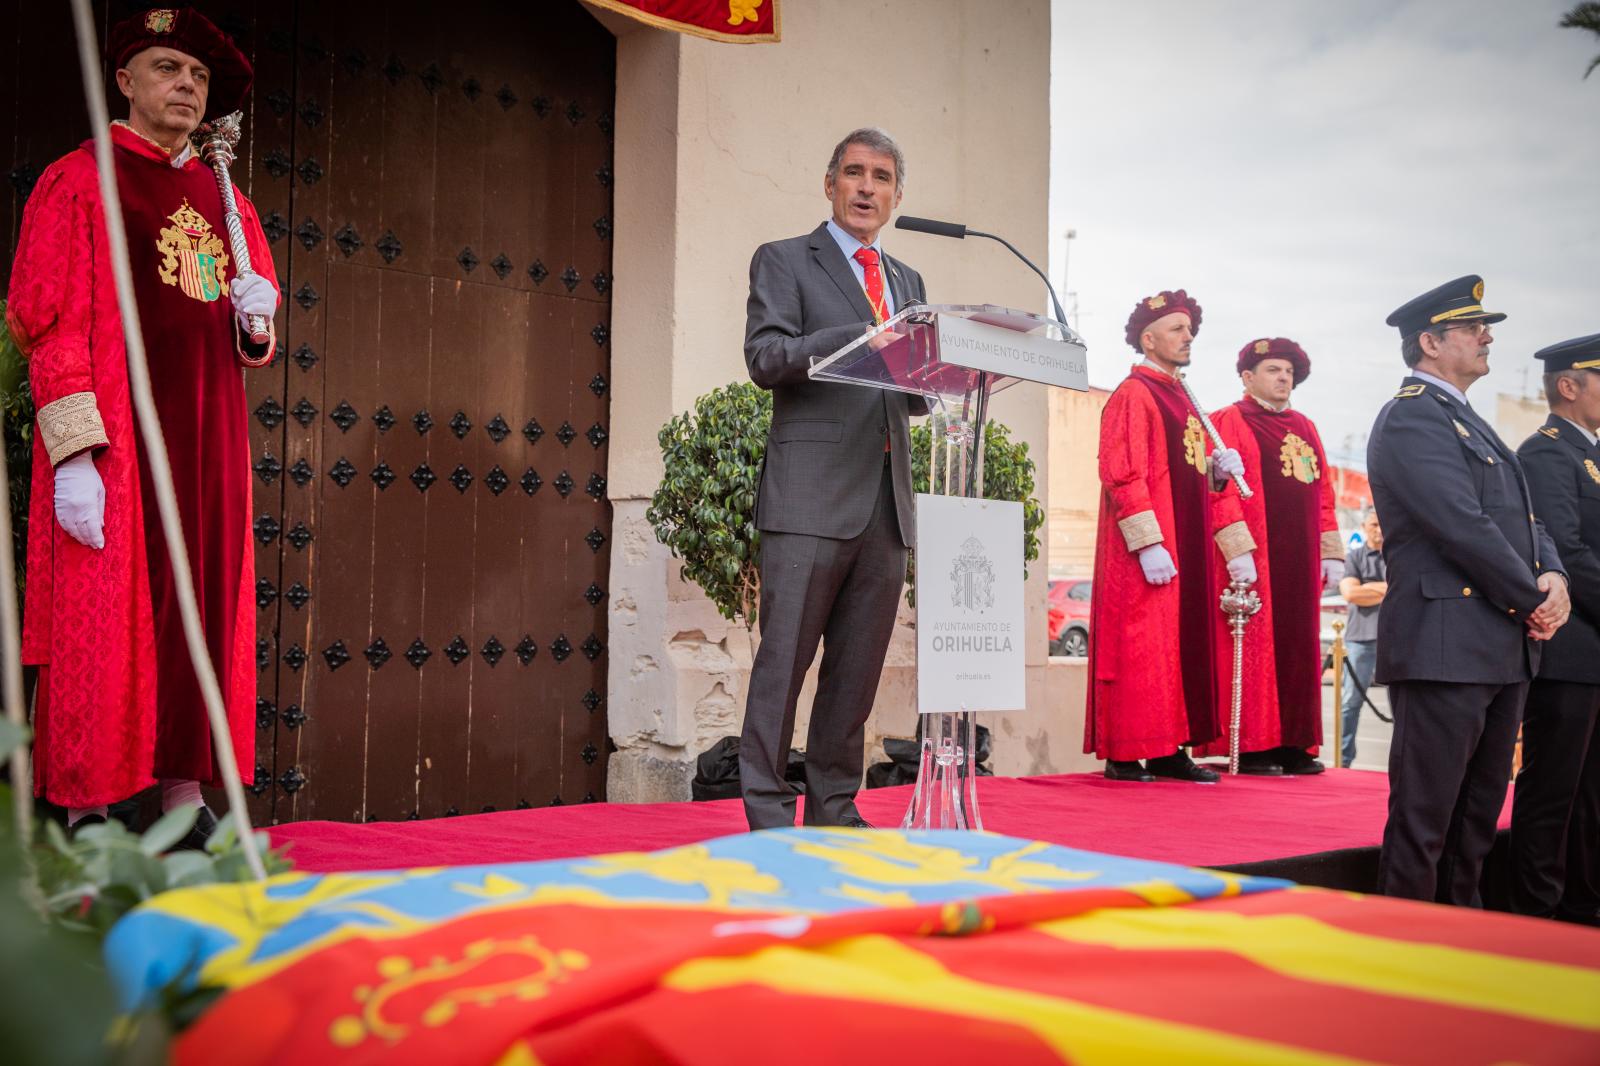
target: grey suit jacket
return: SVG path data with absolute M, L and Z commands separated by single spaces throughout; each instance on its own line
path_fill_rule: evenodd
M 914 540 L 908 417 L 927 412 L 923 400 L 900 392 L 810 380 L 807 372 L 813 359 L 824 357 L 868 330 L 873 322 L 870 304 L 841 250 L 823 224 L 810 234 L 760 246 L 752 258 L 745 344 L 746 363 L 752 382 L 773 392 L 774 409 L 757 503 L 757 525 L 760 530 L 846 539 L 862 533 L 871 518 L 881 481 L 885 439 L 889 439 L 897 515 L 902 540 L 909 548 Z M 884 272 L 898 310 L 926 299 L 922 278 L 907 265 L 884 254 Z

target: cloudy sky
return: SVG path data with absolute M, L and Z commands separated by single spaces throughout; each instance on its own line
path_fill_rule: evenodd
M 1486 279 L 1485 305 L 1511 316 L 1496 331 L 1490 374 L 1470 393 L 1478 409 L 1493 413 L 1493 393 L 1538 389 L 1533 351 L 1555 341 L 1600 331 L 1600 72 L 1581 78 L 1600 38 L 1556 25 L 1573 0 L 1144 0 L 1120 4 L 1055 0 L 1053 41 L 1052 278 L 1061 283 L 1063 232 L 1073 226 L 1068 281 L 1090 351 L 1091 382 L 1113 386 L 1134 358 L 1121 333 L 1137 298 L 1164 288 L 1186 287 L 1205 309 L 1190 379 L 1208 407 L 1237 399 L 1236 352 L 1250 338 L 1292 336 L 1310 352 L 1314 370 L 1294 401 L 1317 421 L 1330 452 L 1362 447 L 1373 417 L 1402 377 L 1397 334 L 1382 321 L 1401 302 L 1451 278 L 1475 272 Z

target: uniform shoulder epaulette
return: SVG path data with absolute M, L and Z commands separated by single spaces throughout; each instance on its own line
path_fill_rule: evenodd
M 1560 435 L 1559 429 L 1555 427 L 1548 426 L 1539 428 L 1537 432 L 1546 436 L 1552 439 L 1558 439 Z
M 1404 398 L 1409 398 L 1421 395 L 1426 391 L 1426 385 L 1418 383 L 1401 387 L 1395 395 L 1395 399 Z

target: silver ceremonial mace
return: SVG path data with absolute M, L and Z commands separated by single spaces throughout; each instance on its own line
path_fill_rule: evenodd
M 1204 408 L 1200 404 L 1183 374 L 1179 371 L 1177 378 L 1184 392 L 1195 411 L 1202 426 L 1210 437 L 1215 448 L 1222 449 L 1226 447 L 1225 443 L 1209 418 Z M 1234 478 L 1242 498 L 1251 498 L 1253 494 L 1242 474 L 1235 474 Z
M 1221 595 L 1220 606 L 1228 620 L 1233 642 L 1231 703 L 1229 747 L 1229 773 L 1236 776 L 1239 771 L 1239 742 L 1242 702 L 1242 668 L 1243 638 L 1246 622 L 1262 608 L 1259 595 L 1245 583 L 1235 579 Z
M 213 169 L 224 209 L 224 220 L 230 251 L 234 260 L 237 276 L 254 274 L 229 169 L 236 157 L 235 150 L 241 137 L 242 112 L 237 111 L 202 124 L 189 135 L 194 148 L 204 162 Z M 248 315 L 247 328 L 254 345 L 266 345 L 270 338 L 270 322 L 264 315 Z M 240 353 L 241 362 L 250 367 L 264 366 L 270 359 L 270 354 L 257 360 Z

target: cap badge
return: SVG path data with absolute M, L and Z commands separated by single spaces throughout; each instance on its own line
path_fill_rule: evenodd
M 166 34 L 171 32 L 176 19 L 177 12 L 173 9 L 154 9 L 147 12 L 144 22 L 147 31 L 154 34 Z
M 1467 429 L 1460 421 L 1452 419 L 1453 425 L 1460 436 L 1464 439 L 1470 438 L 1471 434 Z
M 1481 301 L 1484 293 L 1484 283 L 1480 280 L 1473 286 L 1472 293 L 1474 300 Z
M 1270 345 L 1269 341 L 1263 339 L 1256 342 L 1254 346 L 1255 353 L 1259 355 L 1266 355 L 1270 349 Z
M 1152 310 L 1160 309 L 1166 305 L 1166 297 L 1163 295 L 1158 295 L 1147 299 L 1147 306 Z

